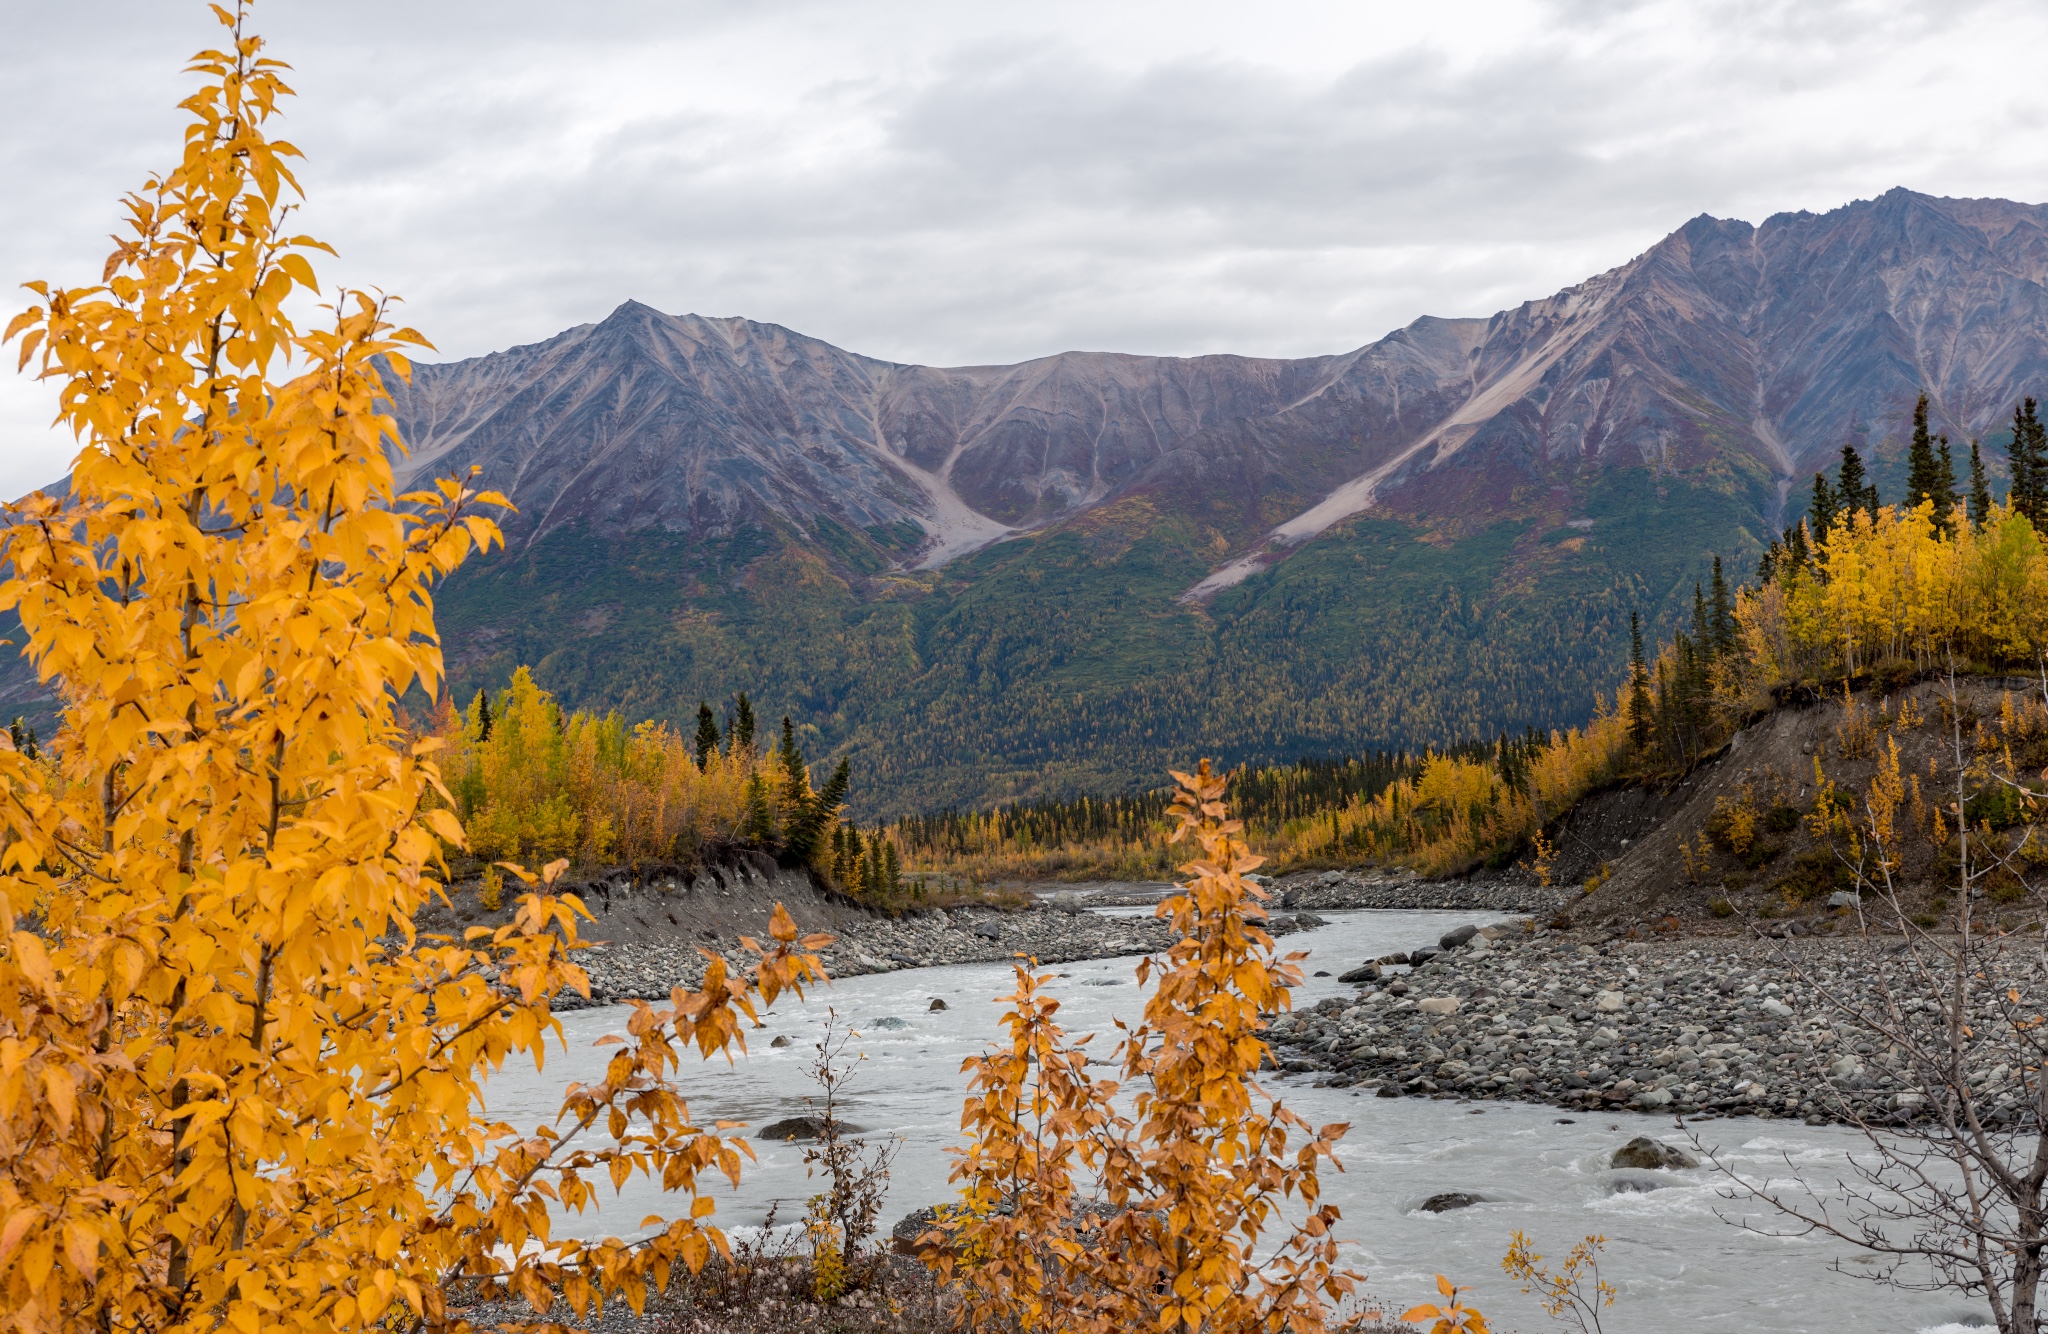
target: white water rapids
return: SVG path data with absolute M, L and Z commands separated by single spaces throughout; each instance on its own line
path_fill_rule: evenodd
M 1535 1105 L 1378 1098 L 1268 1074 L 1268 1085 L 1312 1123 L 1351 1122 L 1339 1149 L 1345 1172 L 1323 1171 L 1325 1197 L 1341 1206 L 1348 1263 L 1369 1275 L 1367 1289 L 1396 1310 L 1433 1298 L 1437 1272 L 1476 1289 L 1472 1299 L 1499 1329 L 1531 1334 L 1553 1326 L 1498 1268 L 1512 1231 L 1520 1228 L 1553 1263 L 1588 1232 L 1609 1238 L 1601 1272 L 1621 1290 L 1604 1323 L 1610 1334 L 1899 1331 L 1956 1333 L 1983 1324 L 1982 1309 L 1955 1297 L 1898 1292 L 1851 1276 L 1872 1267 L 1841 1243 L 1757 1235 L 1734 1224 L 1774 1225 L 1708 1169 L 1666 1174 L 1672 1184 L 1646 1193 L 1616 1193 L 1608 1155 L 1638 1133 L 1684 1144 L 1669 1118 L 1620 1111 L 1588 1114 Z M 694 1120 L 735 1119 L 756 1127 L 808 1111 L 809 1069 L 828 1008 L 860 1032 L 851 1048 L 865 1055 L 843 1115 L 869 1133 L 901 1136 L 882 1226 L 949 1195 L 947 1148 L 958 1144 L 964 1081 L 959 1065 L 998 1032 L 995 998 L 1011 990 L 1007 965 L 977 964 L 858 977 L 779 1001 L 738 1059 L 684 1067 Z M 1844 1129 L 1738 1118 L 1701 1124 L 1702 1139 L 1745 1175 L 1786 1175 L 1786 1155 L 1805 1178 L 1829 1190 L 1861 1138 Z M 610 1050 L 591 1044 L 624 1028 L 627 1009 L 615 1007 L 565 1014 L 569 1051 L 550 1050 L 544 1073 L 510 1065 L 491 1082 L 491 1113 L 525 1128 L 552 1116 L 567 1080 L 595 1078 Z M 1306 968 L 1337 972 L 1390 951 L 1424 945 L 1472 915 L 1413 911 L 1331 912 L 1329 925 L 1283 938 L 1284 949 L 1311 951 Z M 1115 1043 L 1111 1017 L 1136 1018 L 1142 997 L 1128 957 L 1049 966 L 1069 1034 L 1099 1033 L 1091 1049 L 1107 1060 Z M 761 1142 L 736 1191 L 717 1179 L 715 1221 L 729 1229 L 761 1223 L 773 1201 L 786 1224 L 822 1186 L 805 1178 L 802 1144 Z M 638 1178 L 617 1198 L 601 1186 L 602 1211 L 560 1220 L 563 1233 L 634 1235 L 644 1217 L 686 1207 Z M 1426 1197 L 1455 1189 L 1483 1195 L 1485 1203 L 1437 1216 L 1414 1211 Z M 1352 989 L 1313 977 L 1294 995 L 1297 1010 Z

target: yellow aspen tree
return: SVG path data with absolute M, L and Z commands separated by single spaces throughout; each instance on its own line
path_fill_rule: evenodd
M 555 1122 L 521 1131 L 487 1116 L 488 1074 L 560 1033 L 549 998 L 588 983 L 571 959 L 583 906 L 533 875 L 514 922 L 458 940 L 417 938 L 412 915 L 436 892 L 441 846 L 463 842 L 433 760 L 438 739 L 412 740 L 394 713 L 403 692 L 442 685 L 432 589 L 497 530 L 477 509 L 500 501 L 456 481 L 395 497 L 379 378 L 424 342 L 365 294 L 333 292 L 330 323 L 302 328 L 287 308 L 317 287 L 311 258 L 327 248 L 292 231 L 295 150 L 264 129 L 289 89 L 238 11 L 216 8 L 229 42 L 196 57 L 182 159 L 127 200 L 127 225 L 97 287 L 30 285 L 37 299 L 6 331 L 58 390 L 59 418 L 81 441 L 65 496 L 32 495 L 0 534 L 0 607 L 20 616 L 24 652 L 62 704 L 48 765 L 0 745 L 0 1329 L 20 1331 L 465 1329 L 447 1297 L 453 1283 L 495 1276 L 545 1310 L 559 1292 L 579 1312 L 615 1292 L 630 1301 L 723 1245 L 694 1189 L 702 1172 L 737 1173 L 744 1145 L 693 1125 L 674 1078 L 687 1049 L 725 1051 L 758 1000 L 822 974 L 785 913 L 745 977 L 715 961 L 701 991 L 639 1009 L 598 1082 L 570 1088 Z M 556 1238 L 554 1217 L 637 1172 L 684 1194 L 686 1214 L 635 1245 Z

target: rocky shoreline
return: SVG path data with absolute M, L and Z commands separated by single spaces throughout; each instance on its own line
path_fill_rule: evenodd
M 1047 964 L 1160 953 L 1174 940 L 1168 923 L 1146 916 L 1114 916 L 1086 910 L 1079 902 L 1062 900 L 1015 911 L 976 907 L 940 909 L 893 918 L 878 916 L 844 922 L 831 929 L 835 942 L 820 954 L 829 975 L 844 978 L 916 968 L 1007 961 L 1022 956 Z M 674 985 L 700 986 L 708 963 L 699 946 L 683 939 L 611 941 L 578 953 L 578 961 L 591 977 L 591 1004 L 667 997 Z M 1313 913 L 1278 913 L 1267 926 L 1277 936 L 1323 923 Z M 746 960 L 728 947 L 721 951 L 735 964 Z M 708 940 L 701 948 L 720 948 Z
M 1383 1095 L 1523 1100 L 1582 1110 L 1623 1107 L 1700 1118 L 1728 1115 L 1801 1118 L 1811 1124 L 1910 1122 L 1925 1099 L 1907 1078 L 1900 1052 L 1882 1035 L 1851 1021 L 1829 996 L 1880 1009 L 1879 978 L 1902 977 L 1909 964 L 1897 942 L 1851 938 L 1788 940 L 1700 937 L 1602 943 L 1521 923 L 1447 934 L 1443 946 L 1367 963 L 1343 976 L 1362 986 L 1357 1000 L 1334 998 L 1274 1021 L 1272 1038 L 1283 1072 L 1319 1075 L 1318 1083 L 1359 1087 Z M 2009 1123 L 2026 1115 L 2017 1081 L 2002 1095 L 2009 1071 L 1993 1066 L 1976 1076 L 1990 1120 Z M 2033 971 L 2019 984 L 2039 996 L 2039 960 L 2014 956 L 2015 972 Z

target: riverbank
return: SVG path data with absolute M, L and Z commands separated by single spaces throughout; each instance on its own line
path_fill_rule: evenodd
M 1069 895 L 1014 911 L 975 907 L 955 907 L 889 917 L 878 915 L 847 916 L 828 929 L 835 939 L 820 955 L 830 977 L 847 978 L 922 968 L 1007 961 L 1022 955 L 1047 965 L 1158 953 L 1174 943 L 1170 924 L 1147 915 L 1115 915 L 1087 910 L 1079 896 Z M 708 961 L 701 951 L 712 948 L 739 963 L 745 960 L 715 933 L 695 941 L 670 934 L 605 938 L 603 919 L 589 934 L 603 942 L 579 953 L 578 961 L 591 976 L 593 1004 L 640 998 L 665 998 L 675 985 L 700 986 Z M 1267 923 L 1268 931 L 1277 936 L 1323 924 L 1312 912 L 1279 912 Z
M 1895 981 L 1902 996 L 1916 995 L 1898 941 L 1849 937 L 1772 940 L 1714 936 L 1600 943 L 1581 934 L 1492 929 L 1447 949 L 1421 951 L 1420 966 L 1408 967 L 1408 956 L 1387 956 L 1353 1001 L 1335 997 L 1276 1020 L 1270 1034 L 1283 1070 L 1385 1097 L 1408 1096 L 1537 1102 L 1581 1110 L 1620 1108 L 1698 1118 L 1737 1115 L 1828 1123 L 1904 1123 L 1922 1101 L 1888 1038 L 1845 1017 L 1840 1002 L 1882 1013 L 1884 984 Z M 1982 1071 L 1993 1121 L 2018 1119 L 2024 1090 L 1998 1096 L 2003 1071 Z M 2038 949 L 2031 960 L 2014 951 L 2014 984 L 2036 996 L 2042 993 Z

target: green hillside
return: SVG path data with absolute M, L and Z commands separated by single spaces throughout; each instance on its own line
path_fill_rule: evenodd
M 1593 520 L 1590 529 L 1529 512 L 1450 530 L 1383 516 L 1357 519 L 1201 608 L 1176 601 L 1215 561 L 1212 532 L 1134 497 L 1052 531 L 994 546 L 936 572 L 887 573 L 900 534 L 762 529 L 710 541 L 658 534 L 610 544 L 570 531 L 480 563 L 444 590 L 441 610 L 458 697 L 505 682 L 521 662 L 566 703 L 689 722 L 698 704 L 746 689 L 771 717 L 787 711 L 806 725 L 812 757 L 851 757 L 863 818 L 961 804 L 1149 788 L 1197 754 L 1256 761 L 1403 747 L 1583 720 L 1596 690 L 1610 689 L 1625 659 L 1631 607 L 1659 631 L 1677 622 L 1717 546 L 1739 577 L 1753 566 L 1762 485 L 1704 485 L 1637 468 L 1597 472 L 1569 512 Z

